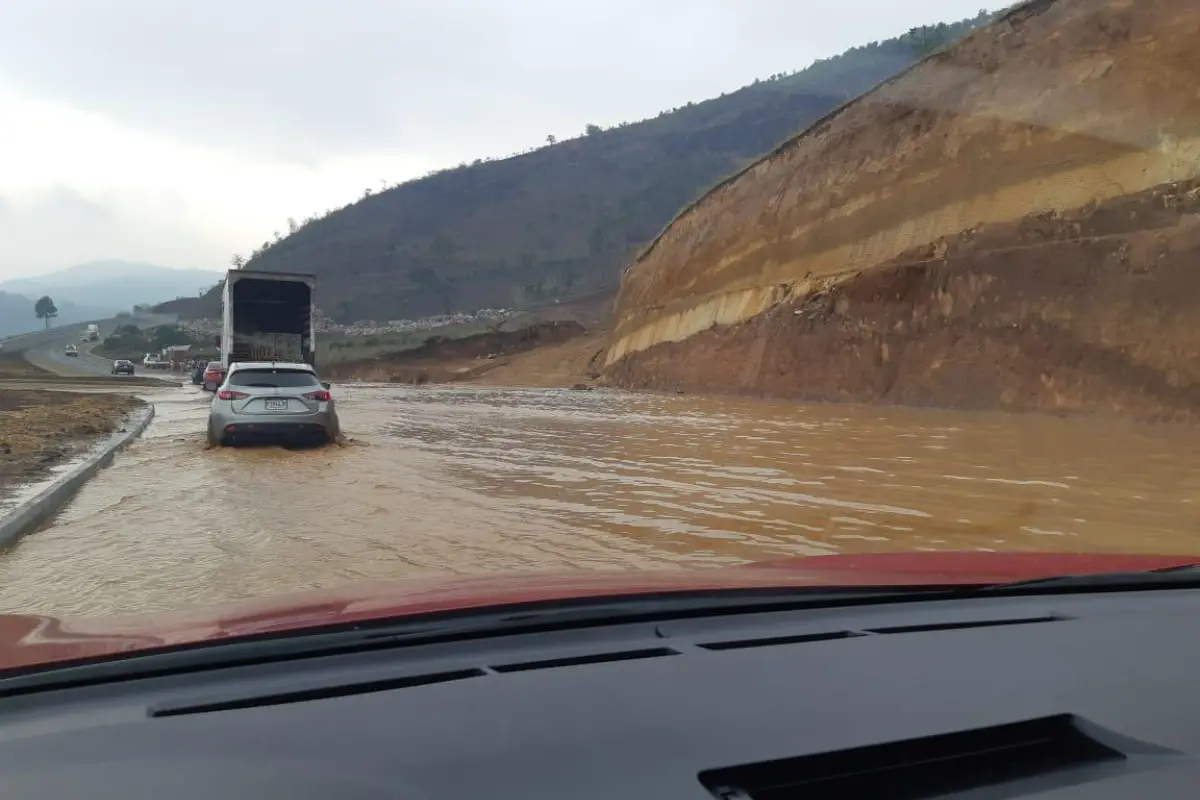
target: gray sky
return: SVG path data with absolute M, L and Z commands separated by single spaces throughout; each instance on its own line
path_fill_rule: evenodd
M 588 123 L 606 125 L 654 116 L 660 110 L 709 97 L 923 23 L 954 20 L 976 14 L 980 0 L 607 0 L 589 3 L 554 0 L 210 0 L 190 4 L 154 0 L 31 0 L 0 5 L 0 281 L 106 257 L 222 270 L 233 252 L 248 252 L 293 218 L 343 204 L 370 188 L 476 157 L 500 156 L 541 143 L 547 135 L 574 136 Z

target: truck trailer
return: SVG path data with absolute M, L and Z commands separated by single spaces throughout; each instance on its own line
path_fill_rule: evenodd
M 278 361 L 310 364 L 316 368 L 315 325 L 315 275 L 234 269 L 227 272 L 222 295 L 222 331 L 219 343 L 222 364 L 227 372 L 232 363 L 250 361 Z

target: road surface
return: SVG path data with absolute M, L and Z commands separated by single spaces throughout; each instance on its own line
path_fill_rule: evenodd
M 97 324 L 102 338 L 108 336 L 119 324 L 133 324 L 142 327 L 172 323 L 176 318 L 172 315 L 143 315 L 123 318 L 113 318 L 52 328 L 47 330 L 18 336 L 3 340 L 3 349 L 5 353 L 19 352 L 32 364 L 58 375 L 71 376 L 111 375 L 111 360 L 88 352 L 95 345 L 81 342 L 80 338 L 86 330 L 88 324 Z M 65 356 L 65 347 L 69 344 L 79 345 L 80 354 L 76 357 Z M 140 375 L 170 379 L 178 379 L 167 373 L 139 371 Z
M 1200 488 L 1200 426 L 1141 426 L 1119 420 L 940 411 L 595 391 L 412 387 L 333 383 L 347 443 L 318 449 L 206 448 L 203 432 L 211 396 L 195 387 L 142 387 L 157 409 L 153 425 L 86 485 L 50 524 L 0 554 L 0 612 L 90 615 L 178 608 L 365 581 L 523 570 L 614 569 L 715 566 L 761 559 L 835 552 L 969 550 L 1180 553 L 1195 550 Z

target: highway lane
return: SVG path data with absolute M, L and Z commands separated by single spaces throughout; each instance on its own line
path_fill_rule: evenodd
M 96 343 L 72 342 L 68 340 L 62 343 L 51 343 L 25 352 L 25 358 L 36 366 L 62 376 L 111 375 L 111 360 L 92 353 L 91 349 Z M 66 344 L 76 343 L 79 347 L 78 356 L 67 356 L 65 350 Z
M 827 404 L 809 405 L 740 398 L 458 387 L 419 387 L 334 383 L 347 443 L 321 449 L 207 448 L 203 430 L 212 396 L 192 386 L 137 388 L 157 408 L 154 422 L 42 529 L 0 553 L 0 611 L 33 614 L 144 613 L 378 580 L 538 570 L 698 567 L 833 552 L 995 551 L 1180 553 L 1195 550 L 1200 487 L 1200 426 L 1138 425 L 1120 420 Z
M 10 338 L 3 341 L 4 352 L 19 352 L 30 363 L 57 375 L 72 376 L 111 375 L 111 360 L 91 353 L 92 344 L 79 342 L 89 323 L 79 323 Z M 141 315 L 129 317 L 95 320 L 92 324 L 97 324 L 102 338 L 108 336 L 119 324 L 131 324 L 143 327 L 172 323 L 177 319 L 174 315 Z M 79 346 L 80 354 L 75 357 L 65 356 L 65 348 L 69 343 Z M 140 375 L 173 379 L 169 374 L 138 370 Z

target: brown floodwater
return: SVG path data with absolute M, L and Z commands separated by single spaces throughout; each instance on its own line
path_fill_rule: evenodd
M 0 554 L 0 611 L 88 614 L 158 610 L 378 579 L 515 570 L 707 567 L 792 555 L 901 550 L 1200 552 L 1200 429 L 1030 415 L 978 414 L 840 405 L 808 406 L 747 400 L 548 390 L 358 386 L 335 386 L 348 444 L 315 450 L 205 449 L 202 432 L 209 396 L 191 387 L 154 392 L 158 416 L 146 435 L 95 478 L 50 525 Z

